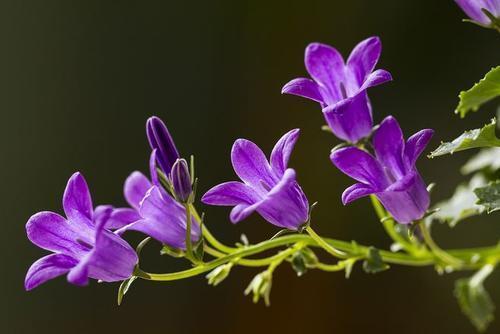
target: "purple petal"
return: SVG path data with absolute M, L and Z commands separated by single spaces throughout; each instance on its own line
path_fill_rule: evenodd
M 265 155 L 259 147 L 251 141 L 244 139 L 237 139 L 233 145 L 231 153 L 231 158 L 233 167 L 236 173 L 240 178 L 241 180 L 255 188 L 262 188 L 262 182 L 266 183 L 267 187 L 271 187 L 276 183 L 276 179 L 273 173 Z
M 33 263 L 26 274 L 25 283 L 25 289 L 28 291 L 33 289 L 46 282 L 47 281 L 67 273 L 70 269 L 77 265 L 78 261 L 75 259 L 69 256 L 61 254 L 52 254 L 39 259 L 34 263 Z
M 140 172 L 134 171 L 126 180 L 124 186 L 124 196 L 130 206 L 137 210 L 140 208 L 140 203 L 146 194 L 147 191 L 152 187 L 151 183 L 145 175 Z
M 50 212 L 39 212 L 31 217 L 26 224 L 26 228 L 28 239 L 33 243 L 39 247 L 51 251 L 71 255 L 76 258 L 80 258 L 88 251 L 88 247 L 76 241 L 80 240 L 87 244 L 93 245 L 93 231 L 87 225 L 81 224 L 76 224 L 65 219 L 56 213 Z
M 373 87 L 384 83 L 392 80 L 392 76 L 391 75 L 388 71 L 381 69 L 379 69 L 370 74 L 369 74 L 367 78 L 363 84 L 359 89 L 360 90 L 365 90 L 371 87 Z
M 334 165 L 344 173 L 354 179 L 360 182 L 371 185 L 376 190 L 381 190 L 386 188 L 389 183 L 385 174 L 382 168 L 376 159 L 368 153 L 355 147 L 349 147 L 336 150 L 329 156 Z
M 305 57 L 305 65 L 307 70 L 313 79 L 327 90 L 330 95 L 330 101 L 338 101 L 342 96 L 340 87 L 340 83 L 344 81 L 345 76 L 344 69 L 345 66 L 344 61 L 340 53 L 334 48 L 325 44 L 313 43 L 306 48 Z
M 138 262 L 138 258 L 136 253 L 132 247 L 124 240 L 119 236 L 107 230 L 102 225 L 97 227 L 96 232 L 96 237 L 95 246 L 92 252 L 80 264 L 82 268 L 81 274 L 76 276 L 84 277 L 86 272 L 88 277 L 106 282 L 120 281 L 128 278 L 132 276 L 135 267 Z
M 469 18 L 481 24 L 486 25 L 490 25 L 491 21 L 480 9 L 484 8 L 491 12 L 493 15 L 498 16 L 500 15 L 500 1 L 496 0 L 491 1 L 485 0 L 454 0 L 462 9 L 466 14 Z
M 94 219 L 97 225 L 102 219 L 106 220 L 105 224 L 105 228 L 111 230 L 115 230 L 121 228 L 138 220 L 141 218 L 137 211 L 133 209 L 129 208 L 115 208 L 109 205 L 103 205 L 96 207 L 94 213 Z
M 333 105 L 327 107 L 323 109 L 324 117 L 332 131 L 338 138 L 354 143 L 369 135 L 372 129 L 373 123 L 370 103 L 369 103 L 366 91 L 361 91 L 356 95 L 345 99 Z
M 342 195 L 342 202 L 345 206 L 353 201 L 365 196 L 372 194 L 376 192 L 370 185 L 368 185 L 361 183 L 356 183 L 345 190 Z
M 236 205 L 231 211 L 230 214 L 230 221 L 234 224 L 235 224 L 245 219 L 253 213 L 257 208 L 260 204 L 260 202 L 259 202 L 252 204 L 248 204 L 244 203 Z
M 88 253 L 85 257 L 81 259 L 77 266 L 76 266 L 70 270 L 67 276 L 67 279 L 69 283 L 79 286 L 84 286 L 88 285 L 89 279 L 89 270 L 88 261 L 92 253 Z
M 249 204 L 253 204 L 260 199 L 259 198 L 255 191 L 249 186 L 240 182 L 232 181 L 217 185 L 205 193 L 201 200 L 204 203 L 209 205 L 230 206 L 237 205 L 242 203 Z
M 307 200 L 302 190 L 295 180 L 296 174 L 293 169 L 287 169 L 279 182 L 267 195 L 261 203 L 256 207 L 256 211 L 266 220 L 272 224 L 279 227 L 295 230 L 301 226 L 307 221 L 309 208 Z
M 286 84 L 282 89 L 281 94 L 290 94 L 307 98 L 320 103 L 324 103 L 324 101 L 317 83 L 310 79 L 304 78 L 298 78 L 292 80 Z
M 152 187 L 147 193 L 141 205 L 140 214 L 143 219 L 124 227 L 116 232 L 120 234 L 128 230 L 133 230 L 141 232 L 163 243 L 175 248 L 185 249 L 186 223 L 186 210 L 169 196 L 164 195 L 158 187 Z M 200 238 L 200 229 L 193 217 L 192 230 L 192 241 L 195 242 Z
M 160 180 L 159 182 L 158 172 L 156 167 L 157 157 L 157 151 L 155 148 L 150 155 L 149 165 L 151 180 L 151 181 L 153 185 L 160 186 Z
M 370 37 L 360 42 L 356 46 L 352 51 L 347 61 L 347 65 L 352 71 L 355 75 L 357 79 L 358 85 L 361 86 L 367 77 L 373 70 L 379 59 L 381 52 L 381 43 L 379 37 Z
M 432 129 L 424 129 L 411 136 L 407 141 L 405 148 L 404 154 L 407 160 L 408 164 L 407 168 L 411 168 L 415 166 L 416 161 L 423 151 L 428 144 L 432 137 L 434 132 Z
M 430 197 L 424 182 L 417 173 L 416 176 L 407 178 L 400 182 L 399 186 L 393 188 L 398 188 L 397 191 L 384 191 L 376 194 L 377 197 L 397 222 L 404 224 L 407 224 L 411 222 L 422 218 L 429 206 L 430 202 Z
M 66 216 L 70 220 L 76 220 L 82 217 L 89 221 L 92 221 L 93 207 L 91 197 L 88 186 L 83 176 L 78 171 L 69 178 L 63 197 L 63 206 Z
M 295 129 L 288 132 L 280 138 L 274 147 L 272 151 L 270 160 L 271 166 L 278 176 L 282 176 L 284 172 L 287 167 L 289 159 L 298 138 L 301 129 Z
M 375 133 L 373 139 L 373 144 L 377 159 L 381 162 L 384 167 L 388 169 L 393 176 L 397 179 L 402 178 L 406 173 L 405 165 L 403 160 L 404 142 L 403 134 L 397 120 L 391 116 L 389 116 L 384 119 Z

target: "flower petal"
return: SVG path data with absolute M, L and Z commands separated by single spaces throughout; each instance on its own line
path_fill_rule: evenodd
M 373 144 L 377 159 L 381 162 L 383 166 L 389 170 L 392 175 L 397 179 L 401 178 L 407 173 L 403 159 L 404 145 L 405 145 L 402 131 L 396 119 L 391 116 L 389 116 L 384 119 L 375 133 L 373 139 Z
M 381 69 L 379 69 L 369 74 L 367 78 L 359 89 L 360 90 L 365 90 L 371 87 L 373 87 L 384 83 L 392 80 L 392 76 L 388 71 Z
M 267 221 L 276 226 L 293 230 L 297 229 L 307 221 L 309 208 L 306 197 L 302 190 L 296 181 L 296 172 L 292 169 L 287 169 L 284 174 L 282 179 L 278 183 L 259 204 L 255 210 Z
M 209 205 L 230 206 L 237 205 L 243 203 L 248 204 L 252 204 L 259 200 L 259 198 L 254 190 L 249 186 L 240 182 L 232 181 L 220 184 L 212 188 L 206 192 L 203 196 L 201 200 L 204 203 Z
M 158 149 L 157 157 L 159 165 L 167 176 L 170 172 L 172 165 L 180 156 L 173 140 L 165 124 L 160 118 L 153 116 L 148 119 L 146 125 L 146 131 L 149 142 L 152 149 Z
M 416 161 L 423 151 L 428 144 L 432 137 L 434 132 L 432 129 L 424 129 L 411 136 L 407 141 L 405 147 L 404 154 L 407 160 L 408 164 L 407 168 L 411 168 L 414 167 Z
M 78 171 L 69 178 L 63 197 L 63 205 L 64 211 L 68 220 L 79 220 L 83 216 L 87 221 L 92 221 L 93 206 L 88 186 L 83 176 Z
M 486 25 L 491 24 L 491 20 L 481 11 L 482 7 L 488 10 L 493 14 L 496 15 L 500 14 L 500 1 L 495 1 L 497 5 L 496 7 L 492 4 L 489 3 L 492 1 L 470 0 L 454 0 L 459 5 L 469 18 L 481 24 Z M 497 13 L 494 12 L 497 11 Z
M 26 275 L 25 282 L 25 289 L 28 291 L 33 289 L 49 280 L 65 274 L 72 268 L 77 265 L 78 261 L 72 257 L 62 254 L 52 254 L 41 258 L 32 264 Z
M 236 205 L 231 211 L 230 214 L 230 221 L 234 224 L 235 224 L 245 219 L 253 213 L 257 208 L 260 204 L 260 202 L 256 202 L 258 203 L 251 204 L 247 204 L 245 203 Z
M 231 155 L 232 164 L 235 171 L 242 181 L 251 186 L 257 189 L 263 189 L 262 182 L 265 182 L 268 187 L 272 187 L 276 182 L 275 178 L 266 157 L 262 151 L 257 145 L 250 141 L 245 139 L 237 139 L 233 145 Z
M 422 218 L 429 206 L 430 202 L 430 197 L 425 185 L 420 175 L 416 174 L 414 176 L 403 179 L 397 186 L 393 186 L 396 191 L 384 191 L 376 194 L 377 197 L 388 211 L 389 211 L 396 221 L 403 224 L 407 224 L 411 222 Z
M 76 241 L 79 240 L 91 245 L 93 244 L 93 231 L 85 225 L 77 224 L 68 221 L 58 214 L 51 212 L 39 212 L 31 217 L 26 224 L 26 228 L 28 239 L 33 243 L 39 247 L 51 251 L 71 255 L 76 258 L 83 256 L 89 249 L 82 244 Z
M 154 149 L 151 154 L 150 156 L 149 165 L 151 180 L 151 182 L 153 185 L 160 186 L 160 180 L 159 182 L 158 172 L 156 167 L 157 157 L 157 149 Z
M 126 226 L 115 232 L 119 234 L 129 230 L 133 230 L 141 232 L 163 243 L 175 248 L 185 249 L 186 223 L 186 212 L 184 208 L 170 197 L 166 195 L 157 187 L 152 187 L 147 193 L 142 202 L 139 213 L 143 219 Z M 200 228 L 193 216 L 192 221 L 192 241 L 195 242 L 200 238 Z
M 353 201 L 365 196 L 375 193 L 376 191 L 369 185 L 361 183 L 356 183 L 345 190 L 342 195 L 342 202 L 345 206 Z
M 328 92 L 330 96 L 329 100 L 334 101 L 340 100 L 342 96 L 340 87 L 340 83 L 344 81 L 345 75 L 344 70 L 345 66 L 343 58 L 339 52 L 334 48 L 325 44 L 313 43 L 307 46 L 305 54 L 305 65 L 308 72 L 314 80 L 324 87 Z
M 307 98 L 320 103 L 324 103 L 324 101 L 317 83 L 310 79 L 304 78 L 298 78 L 292 80 L 283 86 L 281 93 L 284 94 L 290 94 Z
M 133 248 L 124 240 L 119 236 L 105 229 L 103 223 L 96 228 L 96 236 L 95 247 L 88 257 L 81 262 L 82 270 L 81 278 L 86 272 L 88 277 L 107 282 L 120 281 L 131 277 L 134 269 L 138 261 L 137 255 Z M 82 268 L 86 266 L 86 270 Z
M 277 176 L 282 176 L 284 172 L 287 167 L 289 159 L 297 140 L 300 133 L 300 129 L 295 129 L 288 132 L 280 138 L 274 147 L 271 154 L 270 161 L 272 169 L 276 172 Z
M 121 228 L 138 220 L 141 218 L 137 211 L 133 209 L 129 208 L 115 208 L 110 205 L 102 205 L 97 207 L 96 208 L 94 214 L 94 221 L 98 224 L 102 219 L 106 220 L 105 224 L 105 228 L 111 230 L 115 230 Z
M 360 91 L 358 94 L 340 101 L 323 109 L 324 117 L 332 131 L 338 138 L 354 143 L 369 135 L 372 130 L 373 123 L 370 103 L 367 96 L 366 91 Z
M 352 51 L 347 61 L 347 65 L 352 71 L 355 75 L 357 79 L 358 85 L 361 86 L 367 77 L 373 70 L 377 63 L 381 53 L 381 42 L 379 37 L 370 37 L 358 43 Z
M 145 175 L 140 172 L 134 171 L 126 180 L 124 186 L 124 196 L 130 206 L 137 210 L 140 208 L 140 203 L 146 194 L 147 191 L 152 187 L 151 183 Z
M 368 153 L 355 147 L 348 147 L 333 151 L 330 158 L 334 165 L 344 173 L 354 179 L 360 182 L 371 185 L 376 190 L 381 190 L 387 187 L 389 183 L 382 168 L 376 159 Z

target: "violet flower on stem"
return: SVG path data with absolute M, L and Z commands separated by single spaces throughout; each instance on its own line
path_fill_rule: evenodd
M 500 0 L 454 0 L 457 4 L 467 15 L 472 21 L 476 23 L 485 27 L 489 27 L 494 26 L 500 29 L 499 22 L 500 24 Z
M 75 173 L 69 180 L 63 198 L 63 207 L 66 215 L 66 219 L 55 212 L 42 211 L 32 216 L 25 225 L 28 237 L 32 243 L 53 253 L 38 260 L 29 268 L 25 281 L 25 290 L 31 290 L 49 280 L 65 274 L 70 283 L 81 286 L 88 284 L 89 278 L 109 282 L 120 281 L 131 277 L 138 260 L 137 255 L 130 245 L 119 236 L 106 229 L 106 225 L 113 210 L 103 210 L 99 215 L 95 215 L 89 190 L 84 177 L 79 173 Z
M 373 71 L 381 53 L 381 43 L 379 37 L 371 37 L 362 41 L 353 49 L 346 63 L 340 53 L 334 48 L 325 44 L 313 43 L 307 46 L 305 53 L 305 66 L 312 79 L 304 78 L 297 78 L 287 83 L 282 89 L 282 93 L 295 95 L 307 98 L 320 103 L 325 119 L 332 131 L 339 138 L 354 143 L 370 134 L 373 124 L 371 106 L 366 92 L 368 88 L 393 80 L 390 73 L 381 69 Z
M 342 201 L 344 205 L 364 196 L 374 194 L 397 221 L 403 224 L 407 224 L 423 217 L 430 204 L 430 198 L 425 184 L 415 166 L 416 161 L 432 137 L 433 130 L 429 129 L 422 130 L 412 136 L 405 142 L 401 129 L 395 118 L 388 116 L 380 125 L 373 137 L 373 145 L 375 152 L 375 157 L 369 153 L 356 147 L 349 147 L 335 150 L 330 157 L 334 165 L 347 175 L 360 182 L 346 189 L 342 195 Z
M 241 221 L 256 211 L 266 220 L 276 226 L 292 230 L 296 230 L 307 222 L 309 205 L 306 197 L 296 180 L 296 174 L 294 170 L 287 167 L 290 156 L 299 134 L 299 128 L 288 132 L 278 141 L 272 151 L 269 162 L 259 147 L 251 141 L 244 139 L 237 139 L 232 147 L 231 158 L 233 167 L 235 172 L 243 182 L 232 181 L 220 184 L 209 190 L 202 198 L 202 202 L 209 205 L 234 206 L 230 215 L 231 222 L 236 223 Z

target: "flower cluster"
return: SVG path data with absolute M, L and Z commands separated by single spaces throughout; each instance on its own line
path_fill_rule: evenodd
M 136 272 L 138 261 L 137 254 L 121 236 L 128 231 L 140 232 L 179 252 L 186 252 L 186 257 L 196 263 L 197 259 L 191 255 L 193 245 L 202 242 L 202 228 L 200 219 L 191 213 L 195 192 L 190 166 L 180 155 L 166 126 L 158 117 L 151 117 L 146 124 L 146 134 L 152 150 L 149 163 L 149 177 L 138 171 L 131 173 L 124 183 L 124 195 L 129 208 L 116 208 L 110 205 L 103 205 L 93 208 L 87 184 L 80 173 L 75 173 L 69 180 L 63 199 L 63 207 L 67 218 L 51 212 L 41 212 L 31 217 L 26 225 L 28 237 L 34 244 L 54 253 L 35 262 L 29 270 L 26 279 L 26 289 L 31 289 L 50 279 L 67 273 L 68 282 L 79 285 L 86 285 L 89 278 L 108 282 L 125 280 Z M 306 48 L 305 67 L 314 80 L 303 78 L 292 80 L 283 87 L 283 92 L 305 97 L 319 102 L 326 120 L 334 135 L 346 142 L 343 148 L 332 151 L 330 159 L 336 167 L 358 182 L 344 191 L 342 198 L 344 204 L 367 195 L 375 195 L 397 222 L 406 224 L 422 218 L 429 206 L 429 195 L 422 179 L 415 166 L 417 160 L 432 136 L 432 130 L 422 130 L 405 141 L 398 122 L 390 115 L 374 131 L 371 105 L 367 93 L 368 88 L 392 80 L 390 73 L 384 70 L 373 70 L 382 52 L 379 37 L 371 37 L 356 45 L 346 63 L 335 48 L 315 42 Z M 299 129 L 294 129 L 283 135 L 277 142 L 268 158 L 256 144 L 246 139 L 237 139 L 232 147 L 231 160 L 235 172 L 241 181 L 231 181 L 217 185 L 204 194 L 200 201 L 208 205 L 231 206 L 230 221 L 236 224 L 256 212 L 268 222 L 282 229 L 301 232 L 310 225 L 310 206 L 307 198 L 297 181 L 295 170 L 288 167 L 290 157 L 299 136 Z M 374 149 L 374 155 L 365 149 L 370 142 Z

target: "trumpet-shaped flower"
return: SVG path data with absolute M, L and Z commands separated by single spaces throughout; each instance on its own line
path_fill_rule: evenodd
M 371 37 L 361 42 L 353 49 L 346 63 L 340 53 L 334 48 L 325 44 L 313 43 L 307 46 L 305 53 L 305 66 L 312 79 L 304 78 L 297 78 L 287 83 L 282 89 L 282 93 L 291 94 L 307 98 L 320 103 L 325 119 L 332 131 L 338 138 L 354 143 L 370 134 L 373 124 L 371 106 L 366 91 L 370 87 L 392 80 L 390 73 L 381 69 L 373 71 L 381 53 L 381 43 L 379 37 Z
M 429 129 L 422 130 L 412 136 L 405 142 L 398 121 L 389 115 L 380 125 L 373 138 L 373 145 L 375 152 L 375 157 L 365 151 L 355 147 L 351 147 L 335 150 L 331 155 L 331 159 L 334 165 L 347 175 L 360 182 L 346 189 L 342 195 L 344 205 L 366 195 L 374 194 L 397 221 L 403 224 L 422 218 L 429 206 L 430 200 L 426 186 L 416 168 L 416 161 L 432 137 L 433 130 Z
M 296 175 L 294 170 L 287 167 L 290 156 L 299 134 L 299 128 L 285 134 L 276 144 L 271 153 L 270 162 L 259 147 L 251 141 L 243 139 L 236 140 L 232 148 L 231 157 L 234 170 L 242 182 L 233 181 L 220 184 L 209 190 L 202 198 L 202 202 L 209 205 L 234 206 L 230 215 L 230 220 L 234 223 L 240 222 L 256 210 L 265 220 L 279 227 L 296 230 L 307 221 L 309 207 L 307 198 L 296 181 Z
M 127 242 L 117 235 L 109 231 L 105 226 L 113 213 L 113 209 L 109 207 L 101 207 L 100 212 L 94 211 L 90 194 L 86 181 L 80 173 L 75 173 L 69 180 L 63 198 L 63 207 L 67 218 L 65 218 L 56 213 L 46 211 L 35 214 L 27 222 L 26 229 L 29 240 L 36 245 L 54 253 L 38 260 L 29 268 L 25 281 L 25 290 L 30 290 L 51 279 L 67 273 L 67 278 L 70 283 L 78 285 L 86 285 L 91 278 L 107 282 L 120 281 L 130 277 L 138 260 L 136 253 Z

